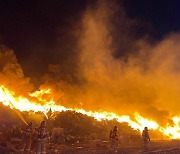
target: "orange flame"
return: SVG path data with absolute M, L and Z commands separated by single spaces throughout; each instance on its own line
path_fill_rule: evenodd
M 56 104 L 52 97 L 48 102 L 46 98 L 42 97 L 46 94 L 51 94 L 51 89 L 43 89 L 39 91 L 35 91 L 34 93 L 30 93 L 29 96 L 37 98 L 39 101 L 44 102 L 44 105 L 38 104 L 40 103 L 33 102 L 28 99 L 21 96 L 17 97 L 14 96 L 14 92 L 10 91 L 5 87 L 4 86 L 0 86 L 0 102 L 4 105 L 9 107 L 12 109 L 16 109 L 20 111 L 27 111 L 42 112 L 46 115 L 50 108 L 52 112 L 54 112 L 69 111 L 67 110 L 73 111 L 84 114 L 88 116 L 93 117 L 97 120 L 99 121 L 106 120 L 111 120 L 115 119 L 119 122 L 127 122 L 129 126 L 130 126 L 134 129 L 142 131 L 146 125 L 149 129 L 158 130 L 164 134 L 164 135 L 168 136 L 173 139 L 180 139 L 180 117 L 176 116 L 172 117 L 173 123 L 174 121 L 174 126 L 169 126 L 168 123 L 166 127 L 164 127 L 160 126 L 157 122 L 153 121 L 153 120 L 142 117 L 139 113 L 134 113 L 135 120 L 132 120 L 129 115 L 122 115 L 120 116 L 112 112 L 100 111 L 92 112 L 94 111 L 87 111 L 83 109 L 74 108 L 67 108 L 63 106 L 59 105 L 56 105 Z

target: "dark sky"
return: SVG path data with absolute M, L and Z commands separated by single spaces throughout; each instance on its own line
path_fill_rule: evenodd
M 43 59 L 43 53 L 49 53 L 44 56 L 51 58 L 51 52 L 46 52 L 50 50 L 55 50 L 56 46 L 57 40 L 61 40 L 62 44 L 66 42 L 63 42 L 68 34 L 65 29 L 69 28 L 70 29 L 73 22 L 76 23 L 82 12 L 86 9 L 87 5 L 96 1 L 97 0 L 12 0 L 0 0 L 0 40 L 1 42 L 14 50 L 20 63 L 24 62 L 30 57 L 34 57 L 39 54 L 42 54 Z M 171 32 L 178 32 L 180 29 L 180 0 L 124 0 L 125 9 L 129 17 L 139 19 L 143 21 L 151 24 L 154 30 L 153 37 L 159 39 Z M 70 51 L 64 54 L 68 54 L 72 52 Z M 44 60 L 48 61 L 48 58 L 44 58 Z M 117 0 L 118 4 L 121 0 Z M 58 36 L 57 33 L 61 33 Z
M 131 17 L 139 18 L 147 21 L 148 22 L 152 23 L 153 27 L 156 29 L 157 37 L 160 37 L 172 31 L 179 31 L 180 29 L 180 1 L 178 0 L 125 0 L 125 2 L 126 10 Z

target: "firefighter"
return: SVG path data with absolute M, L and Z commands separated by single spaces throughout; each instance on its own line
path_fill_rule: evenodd
M 150 141 L 149 132 L 148 134 L 148 129 L 149 128 L 145 127 L 142 133 L 142 137 L 144 145 L 144 149 L 147 150 L 148 148 L 148 142 Z
M 33 127 L 32 128 L 33 124 L 34 123 L 30 122 L 29 123 L 22 131 L 23 135 L 22 133 L 22 140 L 20 148 L 20 153 L 22 153 L 29 154 L 30 150 L 31 142 Z
M 114 149 L 116 149 L 118 147 L 118 141 L 117 130 L 118 130 L 117 126 L 113 126 L 115 127 L 110 131 L 109 139 L 110 137 L 110 147 Z M 117 151 L 118 150 L 116 150 L 116 151 Z
M 38 127 L 35 127 L 32 137 L 31 151 L 31 154 L 33 154 L 37 152 L 37 146 L 38 132 Z
M 49 137 L 46 127 L 46 122 L 44 121 L 42 121 L 39 128 L 38 128 L 37 143 L 37 154 L 46 154 L 46 144 L 47 140 Z

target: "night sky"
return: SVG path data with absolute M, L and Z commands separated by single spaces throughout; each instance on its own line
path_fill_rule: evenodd
M 73 31 L 72 27 L 78 20 L 87 6 L 95 2 L 95 0 L 29 0 L 23 1 L 25 0 L 0 0 L 0 42 L 5 45 L 14 50 L 18 60 L 25 68 L 27 60 L 31 61 L 34 57 L 34 65 L 39 59 L 40 54 L 42 59 L 41 61 L 45 63 L 52 63 L 50 59 L 54 59 L 55 64 L 57 59 L 66 60 L 69 54 L 73 54 L 73 50 L 66 46 L 71 46 L 73 49 L 73 36 L 71 43 L 67 45 L 64 45 L 66 43 L 66 39 L 69 38 L 69 30 Z M 150 35 L 156 39 L 160 39 L 171 32 L 178 32 L 180 29 L 180 0 L 124 0 L 123 4 L 127 14 L 131 18 L 140 20 L 151 26 L 152 30 L 148 30 L 143 33 Z M 60 47 L 63 46 L 61 54 L 57 57 L 55 50 Z M 44 68 L 42 63 L 37 67 L 44 69 L 46 68 L 46 65 Z M 32 70 L 27 68 L 26 67 L 25 72 L 28 76 L 28 72 Z M 121 0 L 115 2 L 121 5 Z M 36 60 L 36 56 L 38 57 Z

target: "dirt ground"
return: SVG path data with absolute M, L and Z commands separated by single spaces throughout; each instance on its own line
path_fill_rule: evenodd
M 142 144 L 130 145 L 119 145 L 119 147 L 115 150 L 109 149 L 109 145 L 105 143 L 93 146 L 89 145 L 78 144 L 74 145 L 49 145 L 47 153 L 50 154 L 56 154 L 54 153 L 61 154 L 114 154 L 112 153 L 117 154 L 115 153 L 122 154 L 141 154 L 139 153 L 146 154 L 180 154 L 180 141 L 151 141 L 149 145 L 149 149 L 146 151 L 143 150 L 143 146 Z
M 143 148 L 143 144 L 141 143 L 128 144 L 124 145 L 119 145 L 119 147 L 118 148 L 114 150 L 109 148 L 109 143 L 106 141 L 102 142 L 96 143 L 84 143 L 68 144 L 70 145 L 64 144 L 56 144 L 48 143 L 47 146 L 47 154 L 180 154 L 180 141 L 152 141 L 149 143 L 149 147 L 147 151 L 144 151 Z M 11 144 L 9 143 L 7 147 L 0 147 L 0 154 L 18 154 L 18 144 Z M 8 150 L 8 147 L 14 148 L 15 150 L 16 151 Z

